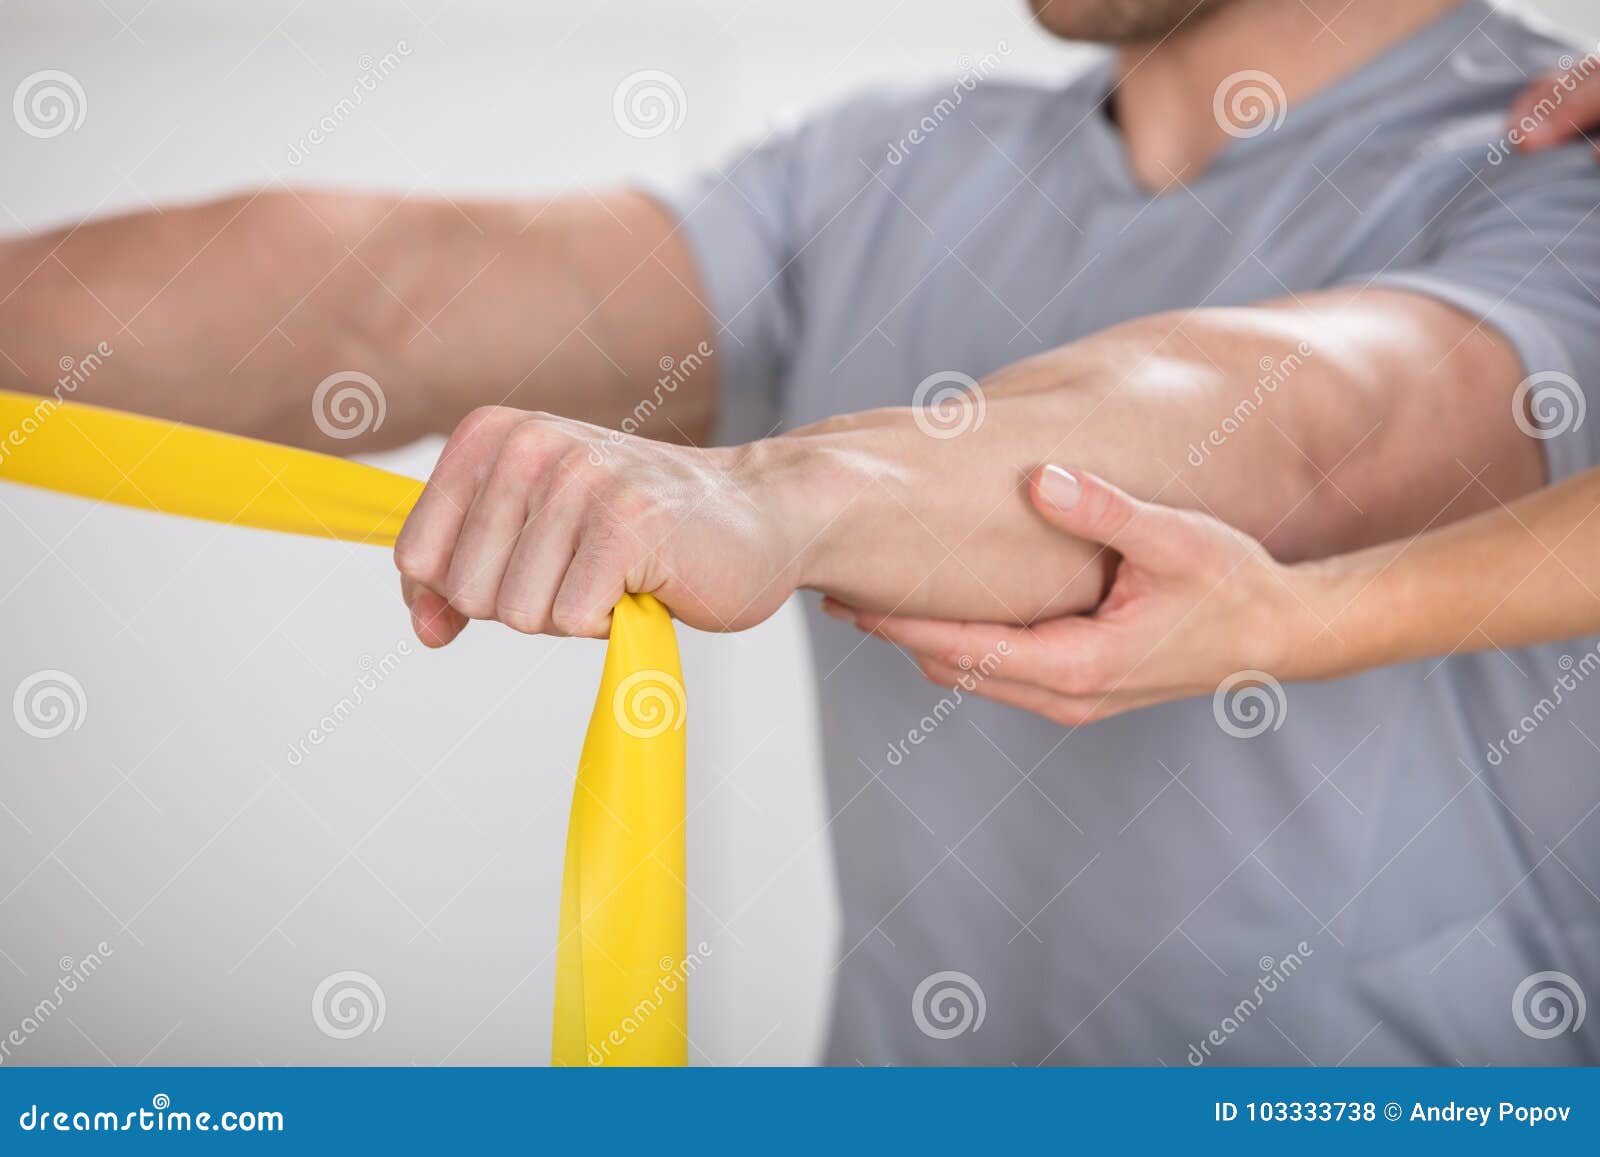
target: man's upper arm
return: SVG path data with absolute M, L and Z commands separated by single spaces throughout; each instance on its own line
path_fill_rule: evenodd
M 1429 236 L 1408 247 L 1401 260 L 1361 283 L 1422 293 L 1455 307 L 1502 337 L 1516 352 L 1524 379 L 1513 400 L 1518 408 L 1507 416 L 1543 444 L 1548 481 L 1558 480 L 1600 462 L 1600 422 L 1584 417 L 1600 386 L 1600 275 L 1600 169 L 1586 147 L 1463 170 L 1466 187 L 1437 218 Z

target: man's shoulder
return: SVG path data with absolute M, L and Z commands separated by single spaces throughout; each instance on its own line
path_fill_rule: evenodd
M 1434 40 L 1427 53 L 1412 57 L 1405 71 L 1390 74 L 1384 85 L 1368 87 L 1309 141 L 1312 149 L 1331 153 L 1358 167 L 1362 157 L 1378 178 L 1405 185 L 1421 198 L 1434 189 L 1446 214 L 1471 209 L 1480 197 L 1494 198 L 1490 186 L 1526 187 L 1537 193 L 1539 185 L 1572 176 L 1591 188 L 1600 176 L 1588 148 L 1562 149 L 1530 156 L 1520 154 L 1516 146 L 1534 125 L 1510 123 L 1510 110 L 1517 95 L 1534 79 L 1560 72 L 1571 76 L 1573 83 L 1600 72 L 1600 50 L 1585 51 L 1567 37 L 1520 10 L 1477 4 L 1464 7 L 1463 14 L 1480 13 L 1459 36 Z M 1558 115 L 1562 97 L 1558 94 L 1533 114 L 1537 121 Z
M 1600 70 L 1600 52 L 1590 45 L 1588 51 L 1570 37 L 1519 8 L 1491 8 L 1458 39 L 1442 47 L 1434 57 L 1418 62 L 1426 70 L 1405 80 L 1404 92 L 1395 95 L 1449 131 L 1483 116 L 1494 116 L 1503 121 L 1512 99 L 1535 78 L 1555 72 L 1572 72 L 1581 77 Z

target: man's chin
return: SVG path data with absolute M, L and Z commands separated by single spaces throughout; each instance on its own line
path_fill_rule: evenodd
M 1040 24 L 1049 32 L 1062 38 L 1111 44 L 1161 40 L 1181 26 L 1199 19 L 1228 0 L 1029 0 L 1029 5 Z

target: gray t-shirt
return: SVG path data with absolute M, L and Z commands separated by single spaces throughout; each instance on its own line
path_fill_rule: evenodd
M 808 597 L 843 923 L 828 1060 L 833 1063 L 1520 1064 L 1600 1062 L 1600 1009 L 1577 1030 L 1539 1019 L 1552 985 L 1600 1001 L 1600 665 L 1595 641 L 1410 664 L 1331 683 L 1290 685 L 1255 718 L 1247 700 L 1188 700 L 1070 731 L 1027 713 L 932 687 L 897 649 L 822 616 Z M 1600 418 L 1560 410 L 1563 375 L 1592 387 L 1600 373 L 1600 171 L 1587 148 L 1506 160 L 1502 126 L 1512 94 L 1571 50 L 1509 14 L 1472 0 L 1335 86 L 1290 107 L 1275 128 L 1232 141 L 1205 174 L 1155 197 L 1137 188 L 1103 104 L 1114 78 L 1108 61 L 1057 88 L 986 82 L 850 103 L 666 196 L 694 249 L 718 320 L 729 411 L 772 411 L 789 426 L 868 407 L 907 404 L 928 374 L 954 369 L 976 376 L 1131 318 L 1177 308 L 1239 305 L 1327 287 L 1385 285 L 1443 298 L 1505 333 L 1542 385 L 1552 479 L 1594 464 Z

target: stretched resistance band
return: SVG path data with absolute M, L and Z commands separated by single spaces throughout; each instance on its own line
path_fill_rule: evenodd
M 667 611 L 650 595 L 626 595 L 615 609 L 599 692 L 580 756 L 569 826 L 560 910 L 552 1062 L 561 1065 L 684 1065 L 687 1059 L 687 1010 L 685 966 L 685 702 L 674 632 Z M 225 523 L 391 547 L 423 485 L 376 468 L 311 452 L 81 404 L 0 391 L 0 479 L 127 506 Z

